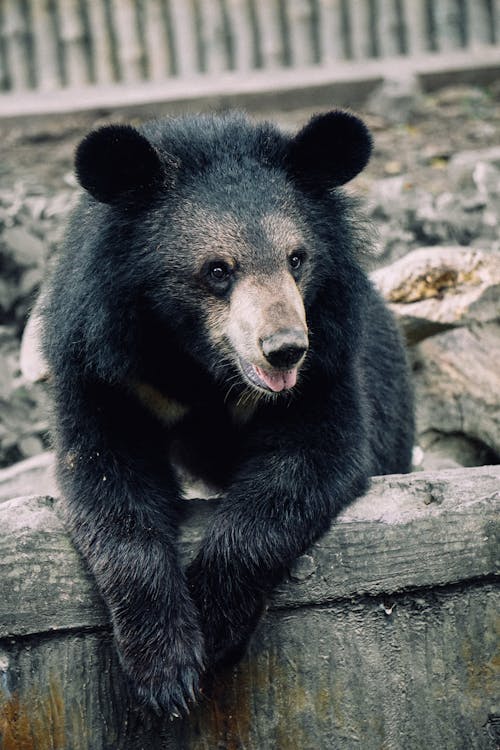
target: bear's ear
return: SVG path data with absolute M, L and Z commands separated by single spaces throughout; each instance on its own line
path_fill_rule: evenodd
M 116 203 L 128 196 L 140 200 L 147 199 L 162 178 L 164 171 L 160 156 L 151 143 L 138 131 L 130 125 L 112 125 L 102 127 L 88 134 L 78 146 L 75 156 L 75 170 L 79 184 L 99 201 L 105 203 Z
M 314 192 L 321 192 L 346 183 L 358 174 L 368 163 L 372 147 L 372 138 L 366 125 L 357 117 L 347 112 L 338 110 L 314 116 L 309 122 L 291 141 L 287 157 L 288 169 L 295 179 L 306 188 Z

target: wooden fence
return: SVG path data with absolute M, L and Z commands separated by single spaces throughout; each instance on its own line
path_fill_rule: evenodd
M 495 466 L 377 478 L 370 492 L 342 512 L 329 532 L 295 563 L 289 578 L 274 594 L 244 663 L 215 680 L 212 692 L 181 722 L 142 713 L 130 698 L 116 658 L 107 614 L 93 581 L 67 537 L 59 504 L 47 497 L 4 498 L 24 487 L 46 492 L 50 455 L 35 467 L 32 463 L 0 476 L 0 749 L 5 750 L 283 750 L 496 750 L 500 745 L 498 622 L 500 591 L 498 584 L 499 493 L 500 467 Z M 183 550 L 189 558 L 199 542 L 215 501 L 190 501 L 192 516 L 183 531 Z
M 243 75 L 251 70 L 330 65 L 336 61 L 378 58 L 465 49 L 500 43 L 500 0 L 0 0 L 0 91 L 48 90 L 92 84 L 135 83 L 145 80 L 161 81 L 169 78 L 234 71 Z

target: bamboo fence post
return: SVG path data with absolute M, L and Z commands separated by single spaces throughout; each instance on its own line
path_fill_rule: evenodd
M 257 27 L 257 35 L 259 42 L 262 67 L 266 69 L 274 69 L 283 65 L 284 57 L 284 45 L 280 25 L 279 14 L 276 0 L 254 0 L 255 12 Z
M 320 37 L 320 45 L 322 61 L 325 64 L 344 58 L 344 46 L 342 32 L 340 0 L 324 0 L 320 5 L 319 33 Z
M 353 59 L 361 59 L 370 57 L 372 53 L 369 0 L 358 0 L 358 2 L 351 4 L 350 8 L 351 30 L 351 48 Z
M 65 79 L 68 86 L 81 86 L 89 82 L 89 63 L 87 42 L 81 8 L 79 0 L 64 0 L 59 3 L 60 29 L 60 40 L 62 44 Z
M 468 31 L 468 46 L 472 47 L 491 43 L 492 38 L 491 27 L 491 23 L 488 12 L 487 5 L 485 0 L 466 0 L 466 11 L 468 15 L 468 21 L 467 25 Z
M 175 47 L 176 71 L 179 76 L 188 76 L 199 72 L 195 28 L 196 28 L 193 4 L 193 0 L 170 0 L 170 5 L 173 35 Z
M 407 45 L 407 55 L 412 56 L 420 55 L 429 49 L 428 28 L 427 30 L 425 0 L 402 0 L 403 16 L 405 21 Z
M 455 0 L 442 0 L 439 4 L 434 4 L 434 21 L 436 30 L 437 46 L 440 51 L 448 51 L 456 49 L 461 46 L 460 24 L 460 13 L 459 8 Z
M 37 82 L 37 88 L 43 90 L 54 90 L 62 85 L 62 78 L 59 64 L 58 43 L 56 31 L 57 21 L 53 11 L 54 7 L 50 0 L 31 0 L 31 11 Z
M 145 47 L 147 51 L 148 67 L 148 78 L 155 81 L 161 81 L 171 74 L 171 58 L 168 31 L 166 23 L 165 6 L 163 0 L 149 0 L 145 5 Z
M 91 46 L 93 61 L 94 78 L 97 83 L 106 84 L 110 83 L 116 79 L 116 72 L 114 69 L 111 42 L 111 34 L 108 23 L 105 6 L 106 0 L 87 0 L 87 6 L 88 18 L 91 40 Z
M 248 4 L 248 0 L 230 0 L 226 6 L 233 48 L 234 62 L 234 66 L 235 70 L 242 72 L 251 70 L 254 66 L 254 48 L 250 14 Z
M 493 0 L 492 6 L 493 20 L 493 35 L 495 45 L 500 45 L 500 0 Z
M 128 83 L 138 82 L 144 78 L 143 68 L 144 62 L 144 55 L 140 39 L 136 11 L 137 7 L 134 0 L 113 0 L 112 6 L 116 32 L 120 72 L 120 79 Z
M 229 69 L 227 49 L 227 43 L 221 4 L 220 0 L 203 0 L 200 4 L 200 14 L 201 18 L 200 29 L 201 42 L 204 49 L 205 71 L 209 73 L 217 73 Z
M 5 46 L 4 41 L 2 36 L 2 32 L 1 19 L 0 20 L 0 94 L 5 91 L 11 88 L 11 83 L 7 66 L 7 61 L 5 53 Z
M 395 29 L 396 25 L 394 0 L 377 0 L 377 21 L 376 25 L 378 49 L 381 57 L 390 57 L 399 54 L 399 46 L 397 42 Z
M 398 37 L 398 29 L 395 4 L 394 0 L 378 0 L 378 25 L 377 23 L 379 53 L 381 57 L 392 57 L 401 54 L 401 50 L 400 41 Z
M 5 0 L 3 11 L 3 24 L 2 35 L 4 40 L 6 57 L 6 66 L 11 86 L 15 90 L 24 90 L 30 87 L 30 76 L 27 43 L 28 33 L 27 20 L 19 0 Z
M 291 0 L 287 3 L 290 35 L 290 42 L 292 53 L 293 66 L 305 66 L 313 64 L 316 61 L 313 48 L 312 23 L 313 23 L 312 12 L 312 5 L 310 0 Z

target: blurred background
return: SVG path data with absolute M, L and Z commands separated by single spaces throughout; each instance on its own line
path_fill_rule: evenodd
M 139 122 L 147 118 L 197 111 L 222 111 L 235 106 L 294 130 L 314 112 L 344 105 L 362 114 L 375 135 L 375 155 L 367 170 L 347 189 L 361 197 L 377 236 L 370 262 L 374 279 L 397 313 L 410 344 L 418 399 L 419 469 L 498 462 L 500 454 L 500 339 L 498 326 L 500 278 L 498 226 L 500 218 L 500 0 L 0 0 L 0 469 L 0 492 L 12 495 L 16 480 L 6 467 L 27 459 L 35 472 L 50 465 L 45 374 L 25 328 L 45 275 L 48 259 L 60 244 L 66 218 L 79 194 L 71 169 L 74 147 L 90 128 L 108 121 Z M 38 493 L 51 488 L 37 484 Z
M 45 91 L 91 84 L 162 82 L 169 78 L 184 78 L 196 73 L 214 75 L 233 70 L 243 78 L 250 71 L 284 69 L 315 65 L 334 65 L 337 61 L 379 59 L 393 56 L 472 49 L 477 45 L 494 45 L 500 41 L 500 6 L 496 0 L 2 0 L 0 7 L 0 89 L 7 91 L 39 90 Z

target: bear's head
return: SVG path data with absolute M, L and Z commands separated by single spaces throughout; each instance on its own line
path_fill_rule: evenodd
M 316 116 L 293 137 L 285 134 L 268 124 L 254 125 L 239 113 L 217 118 L 205 116 L 154 122 L 138 128 L 111 124 L 89 134 L 76 151 L 77 179 L 92 197 L 88 209 L 96 211 L 96 221 L 112 223 L 114 230 L 108 233 L 107 252 L 116 254 L 116 274 L 124 273 L 119 295 L 124 305 L 148 310 L 148 322 L 153 318 L 214 378 L 237 391 L 248 388 L 261 395 L 285 392 L 294 387 L 316 333 L 309 316 L 315 299 L 327 284 L 334 297 L 344 284 L 352 240 L 345 198 L 336 188 L 353 178 L 368 162 L 372 142 L 366 126 L 349 112 L 336 111 Z M 107 205 L 99 210 L 95 201 Z

